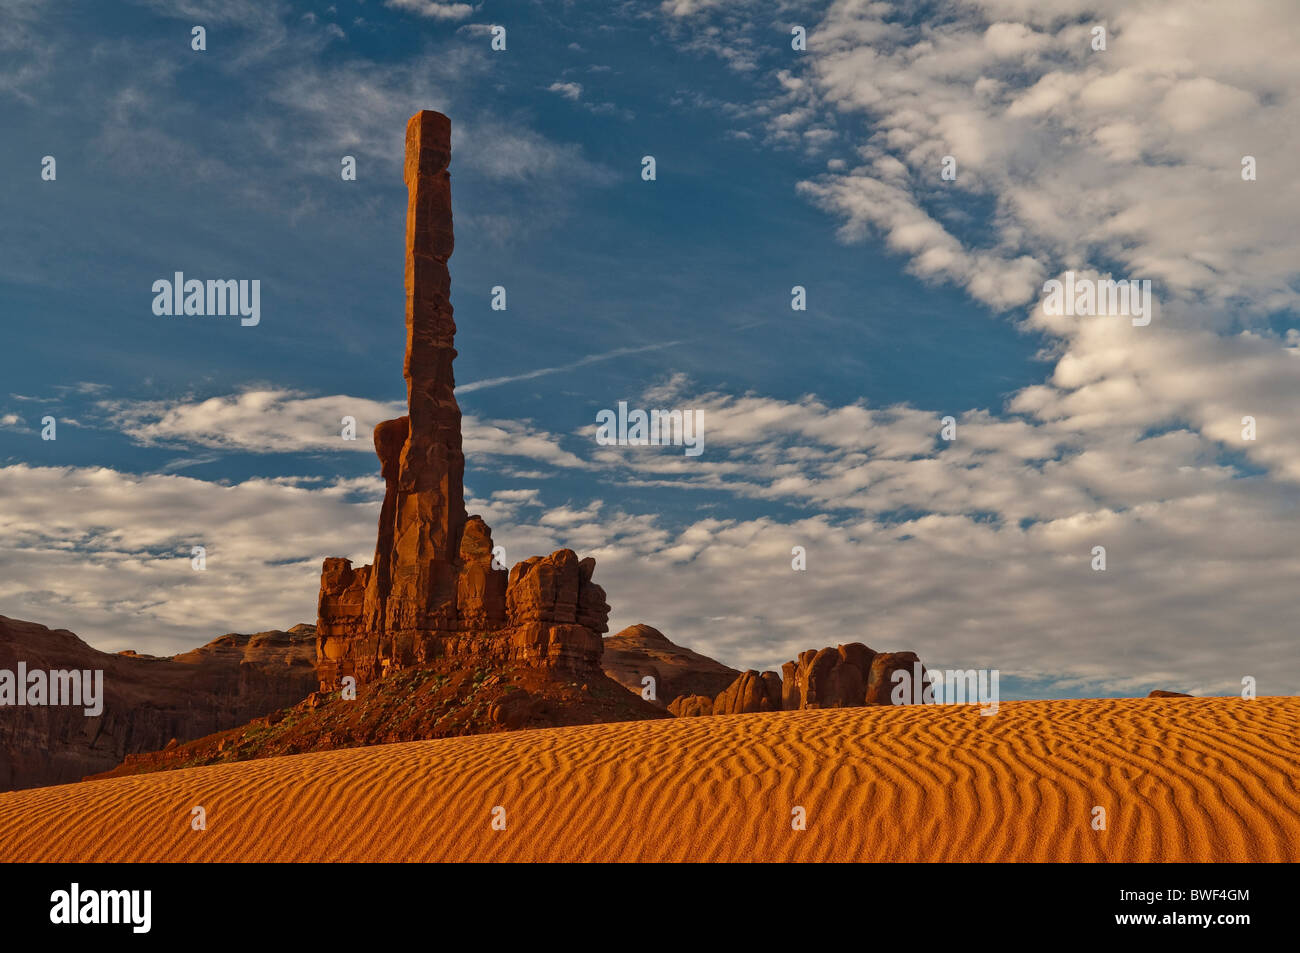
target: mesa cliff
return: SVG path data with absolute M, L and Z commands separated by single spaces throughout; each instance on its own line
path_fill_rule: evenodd
M 103 671 L 103 711 L 88 718 L 81 707 L 33 706 L 0 708 L 0 791 L 73 782 L 92 772 L 106 771 L 130 756 L 234 727 L 299 701 L 315 687 L 313 627 L 300 625 L 286 631 L 224 635 L 199 648 L 169 658 L 97 651 L 71 632 L 0 616 L 0 669 L 13 670 L 23 661 L 30 669 Z

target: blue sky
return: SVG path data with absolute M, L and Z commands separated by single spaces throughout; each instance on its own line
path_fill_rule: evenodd
M 1297 72 L 1271 40 L 1292 14 L 1273 3 L 1227 25 L 1209 5 L 967 2 L 937 20 L 927 4 L 339 2 L 330 5 L 183 0 L 109 4 L 24 0 L 10 6 L 0 76 L 4 229 L 0 237 L 0 531 L 0 613 L 72 629 L 99 647 L 171 653 L 218 635 L 311 620 L 321 557 L 370 558 L 380 485 L 366 433 L 402 400 L 404 191 L 400 166 L 405 118 L 424 107 L 452 117 L 456 250 L 451 262 L 471 512 L 483 512 L 513 561 L 563 545 L 594 554 L 619 627 L 639 621 L 738 667 L 775 667 L 802 649 L 848 641 L 919 652 L 932 665 L 1000 668 L 1005 695 L 1126 695 L 1152 687 L 1231 693 L 1251 674 L 1267 694 L 1300 688 L 1293 636 L 1297 451 L 1294 218 L 1300 199 L 1279 171 L 1294 153 Z M 1038 308 L 1041 282 L 1066 270 L 1152 279 L 1159 298 L 1158 320 L 1140 329 L 1113 315 L 1065 322 Z M 596 446 L 594 415 L 618 403 L 703 409 L 707 452 Z M 151 284 L 179 270 L 191 277 L 261 279 L 262 323 L 153 315 Z M 363 439 L 345 446 L 336 433 L 341 413 L 357 416 Z M 208 545 L 211 565 L 200 577 L 188 567 L 191 544 Z M 1259 156 L 1261 179 L 1242 182 L 1238 158 Z M 489 25 L 507 27 L 507 51 L 491 51 Z M 951 446 L 937 438 L 945 414 L 960 421 Z M 790 570 L 792 546 L 809 549 L 809 571 Z M 791 50 L 791 25 L 808 29 L 809 51 Z M 808 311 L 790 310 L 791 286 L 807 287 Z M 1110 29 L 1107 51 L 1088 46 L 1096 23 Z M 357 181 L 339 178 L 341 156 L 357 157 Z M 58 440 L 39 439 L 44 414 L 58 419 Z M 1240 439 L 1244 414 L 1260 421 L 1258 440 Z M 939 178 L 942 156 L 957 157 L 957 181 Z M 508 311 L 490 310 L 494 285 L 507 287 Z M 207 51 L 190 49 L 192 25 L 206 27 Z M 1108 571 L 1091 569 L 1093 546 L 1107 546 Z M 40 179 L 44 155 L 57 158 L 57 180 Z M 645 154 L 656 157 L 657 181 L 640 178 Z

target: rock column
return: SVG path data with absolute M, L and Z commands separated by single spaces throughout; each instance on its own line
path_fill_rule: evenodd
M 405 274 L 407 340 L 404 365 L 410 421 L 390 485 L 391 509 L 385 505 L 384 516 L 392 519 L 391 529 L 381 526 L 380 541 L 376 562 L 374 614 L 376 627 L 389 632 L 453 628 L 456 616 L 457 558 L 466 517 L 463 498 L 464 459 L 461 442 L 461 414 L 454 395 L 455 326 L 450 301 L 450 277 L 447 263 L 453 250 L 450 180 L 450 120 L 439 112 L 420 111 L 407 123 L 404 176 L 408 191 Z

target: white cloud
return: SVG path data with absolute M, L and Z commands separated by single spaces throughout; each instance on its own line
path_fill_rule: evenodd
M 676 17 L 688 17 L 703 11 L 718 7 L 722 4 L 722 0 L 662 0 L 661 8 L 666 14 Z
M 104 468 L 49 468 L 20 465 L 0 468 L 0 493 L 7 503 L 0 513 L 0 533 L 7 542 L 0 554 L 0 600 L 6 614 L 72 630 L 103 650 L 133 649 L 167 655 L 230 631 L 258 631 L 312 620 L 321 559 L 330 554 L 369 559 L 382 480 L 342 481 L 314 488 L 294 481 L 258 479 L 225 485 L 167 475 L 136 476 Z M 191 549 L 198 544 L 207 548 L 207 570 L 191 569 Z
M 33 105 L 38 101 L 32 88 L 52 74 L 57 60 L 57 49 L 36 21 L 45 13 L 43 0 L 11 0 L 5 4 L 5 27 L 0 32 L 0 96 L 11 96 L 23 103 Z
M 576 101 L 580 99 L 583 88 L 580 83 L 569 81 L 555 81 L 548 87 L 548 91 L 554 92 L 571 101 Z
M 597 558 L 597 579 L 609 593 L 615 629 L 640 620 L 655 625 L 675 640 L 739 666 L 773 667 L 806 648 L 860 639 L 878 650 L 913 649 L 934 667 L 996 667 L 1007 677 L 1038 679 L 1060 691 L 1138 691 L 1160 684 L 1184 690 L 1234 692 L 1244 674 L 1255 675 L 1265 694 L 1300 691 L 1300 665 L 1288 650 L 1297 556 L 1294 517 L 1278 519 L 1293 502 L 1275 491 L 1219 483 L 1205 476 L 1206 491 L 1121 508 L 1069 505 L 1059 517 L 1027 526 L 959 514 L 935 514 L 898 522 L 813 516 L 800 518 L 700 519 L 669 529 L 654 513 L 633 514 L 598 500 L 558 505 L 529 487 L 468 500 L 471 511 L 482 512 L 512 562 L 565 545 Z M 321 557 L 337 554 L 369 562 L 381 494 L 380 481 L 250 480 L 228 486 L 171 475 L 135 476 L 105 469 L 0 467 L 0 492 L 8 504 L 0 516 L 0 600 L 8 614 L 71 628 L 102 648 L 172 653 L 227 631 L 252 631 L 312 619 Z M 1107 546 L 1107 572 L 1089 568 L 1094 545 Z M 190 567 L 192 545 L 208 547 L 205 572 Z M 791 569 L 791 547 L 807 549 L 807 572 Z M 1015 444 L 1015 433 L 981 438 L 985 444 Z M 1109 477 L 1121 487 L 1138 476 L 1120 468 Z
M 758 124 L 760 142 L 802 148 L 815 130 L 827 172 L 800 183 L 800 192 L 836 217 L 845 242 L 879 239 L 923 279 L 952 283 L 995 310 L 1008 310 L 1048 338 L 1054 365 L 1044 381 L 1013 394 L 1002 409 L 829 408 L 811 397 L 791 404 L 752 395 L 682 394 L 706 411 L 706 443 L 728 452 L 694 466 L 648 454 L 624 454 L 621 461 L 653 483 L 728 490 L 766 500 L 807 500 L 828 513 L 860 509 L 871 532 L 887 532 L 892 513 L 931 513 L 904 526 L 909 538 L 865 565 L 884 573 L 915 567 L 908 555 L 931 525 L 970 547 L 965 562 L 936 555 L 932 579 L 961 580 L 977 554 L 1000 568 L 926 627 L 910 602 L 915 633 L 955 645 L 973 617 L 1007 615 L 988 632 L 989 644 L 1063 663 L 1062 637 L 1093 645 L 1076 663 L 1115 676 L 1120 651 L 1148 656 L 1147 674 L 1209 672 L 1244 649 L 1256 666 L 1286 674 L 1279 691 L 1295 691 L 1296 671 L 1282 648 L 1297 569 L 1283 540 L 1295 534 L 1300 463 L 1300 393 L 1295 386 L 1300 331 L 1276 327 L 1300 308 L 1294 221 L 1300 218 L 1300 181 L 1283 171 L 1300 148 L 1300 63 L 1283 50 L 1300 24 L 1300 9 L 1264 1 L 1240 3 L 1230 18 L 1209 2 L 963 0 L 940 21 L 919 21 L 894 5 L 841 0 L 810 28 L 809 54 L 767 76 L 772 95 L 753 109 L 722 111 Z M 1159 300 L 1152 325 L 1135 329 L 1125 318 L 1052 318 L 1037 306 L 1043 280 L 1069 269 L 1082 275 L 1150 278 Z M 1060 544 L 1080 545 L 1099 535 L 1121 540 L 1142 587 L 1111 576 L 1052 578 Z M 961 436 L 951 447 L 904 456 L 910 440 L 935 431 L 941 413 L 954 413 Z M 862 450 L 841 449 L 813 429 L 836 413 L 853 422 Z M 990 209 L 981 229 L 950 230 L 948 213 L 973 207 Z M 703 8 L 688 26 L 699 43 L 719 24 Z M 1108 25 L 1108 50 L 1090 50 L 1091 25 Z M 1249 154 L 1259 162 L 1259 182 L 1242 181 L 1240 159 Z M 1140 634 L 1140 650 L 1108 638 L 1114 628 Z M 957 182 L 938 177 L 946 155 L 958 160 Z M 1256 418 L 1257 440 L 1242 439 L 1245 416 Z
M 374 453 L 371 435 L 376 424 L 406 414 L 404 402 L 382 402 L 343 395 L 312 397 L 294 391 L 252 388 L 236 394 L 195 401 L 102 401 L 99 405 L 112 424 L 137 443 L 149 446 L 197 447 L 249 453 L 352 452 Z M 462 418 L 464 452 L 477 456 L 522 457 L 559 467 L 582 467 L 587 464 L 560 446 L 560 439 L 523 421 L 482 420 L 470 414 Z M 355 419 L 355 439 L 343 439 L 345 416 Z
M 471 4 L 439 2 L 435 0 L 385 0 L 385 6 L 391 8 L 413 13 L 423 17 L 442 20 L 459 20 L 467 18 L 473 14 L 474 8 Z
M 1128 272 L 1158 281 L 1167 297 L 1210 301 L 1222 309 L 1237 301 L 1263 311 L 1297 307 L 1295 256 L 1290 254 L 1292 225 L 1300 211 L 1300 186 L 1292 176 L 1270 174 L 1251 184 L 1240 179 L 1240 158 L 1248 154 L 1276 173 L 1300 147 L 1300 65 L 1281 53 L 1280 38 L 1300 26 L 1300 11 L 1269 2 L 1245 2 L 1233 18 L 1207 3 L 1104 3 L 1090 11 L 1111 30 L 1106 52 L 1091 51 L 1087 26 L 1068 14 L 1086 12 L 1072 3 L 1044 9 L 969 0 L 942 24 L 903 25 L 888 4 L 835 3 L 811 33 L 817 56 L 803 59 L 772 107 L 771 135 L 789 137 L 827 115 L 837 116 L 856 163 L 804 184 L 806 194 L 844 219 L 844 238 L 859 241 L 875 230 L 921 274 L 954 281 L 996 309 L 1021 304 L 1008 269 L 1024 277 L 1117 261 Z M 990 196 L 997 204 L 984 241 L 976 249 L 950 235 L 925 209 L 967 194 Z M 958 181 L 945 187 L 937 176 L 945 154 L 958 161 Z M 1216 36 L 1211 49 L 1203 44 L 1208 29 Z

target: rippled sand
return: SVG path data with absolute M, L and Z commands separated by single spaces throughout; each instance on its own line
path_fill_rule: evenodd
M 1300 861 L 1300 698 L 1011 701 L 989 718 L 972 706 L 858 708 L 633 722 L 426 741 L 292 756 L 0 794 L 0 859 L 30 861 L 435 861 L 458 860 L 776 861 Z M 207 830 L 190 829 L 194 806 L 206 808 Z M 1107 830 L 1092 829 L 1094 806 L 1107 810 Z M 792 830 L 793 808 L 805 808 L 807 830 Z M 493 808 L 504 807 L 505 831 L 492 828 Z

